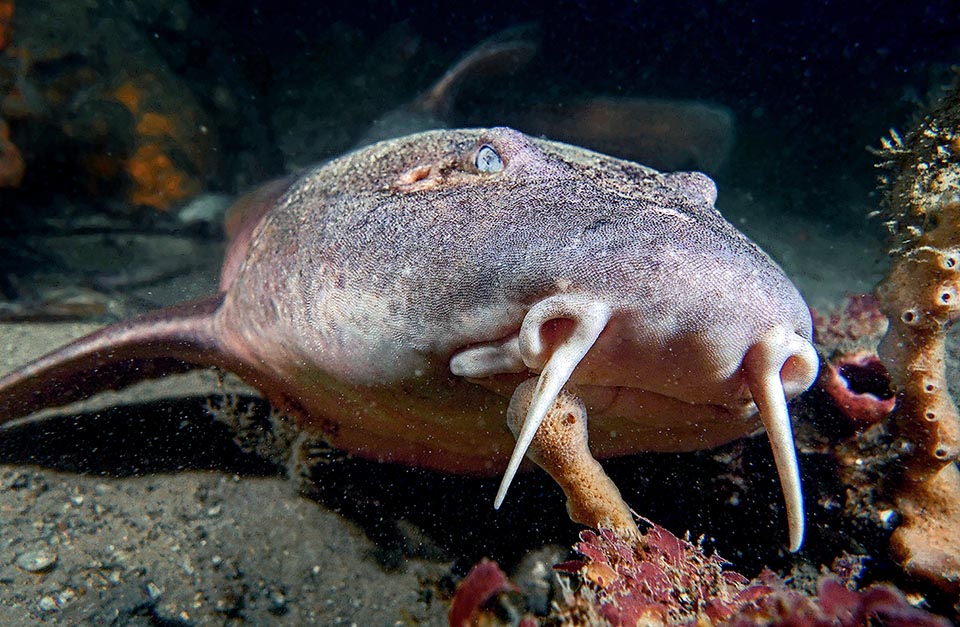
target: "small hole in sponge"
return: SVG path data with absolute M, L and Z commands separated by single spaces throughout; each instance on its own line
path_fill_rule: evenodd
M 892 398 L 894 394 L 890 384 L 890 378 L 886 369 L 878 359 L 857 363 L 844 363 L 839 365 L 837 369 L 841 377 L 845 380 L 850 390 L 857 394 L 870 394 L 881 400 Z
M 934 453 L 935 457 L 938 459 L 946 459 L 948 455 L 946 450 L 942 448 L 938 448 Z
M 568 413 L 565 417 L 565 421 L 566 423 L 571 425 L 576 424 L 577 420 L 576 416 L 572 413 Z
M 926 420 L 930 422 L 935 422 L 937 421 L 937 417 L 935 413 L 933 412 L 926 412 L 925 417 Z
M 905 311 L 901 314 L 901 319 L 904 323 L 911 324 L 917 320 L 917 314 L 915 310 L 910 309 Z

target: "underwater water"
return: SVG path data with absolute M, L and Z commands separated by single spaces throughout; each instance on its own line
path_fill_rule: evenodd
M 894 3 L 563 3 L 319 3 L 209 0 L 0 2 L 0 375 L 105 325 L 217 292 L 222 262 L 243 226 L 229 207 L 251 189 L 380 141 L 426 130 L 502 126 L 635 161 L 665 172 L 699 170 L 714 178 L 720 213 L 773 258 L 817 315 L 817 350 L 882 402 L 893 398 L 887 375 L 843 360 L 849 339 L 874 356 L 882 325 L 872 301 L 847 298 L 872 292 L 891 267 L 891 240 L 881 215 L 886 189 L 878 185 L 881 138 L 904 137 L 954 82 L 960 57 L 960 15 L 954 2 Z M 539 468 L 518 475 L 502 508 L 492 508 L 500 478 L 464 462 L 465 474 L 372 460 L 391 438 L 413 442 L 451 467 L 495 445 L 465 443 L 478 421 L 421 432 L 396 420 L 365 429 L 372 451 L 354 456 L 326 442 L 322 419 L 304 434 L 234 375 L 204 367 L 95 397 L 0 428 L 0 625 L 313 625 L 446 624 L 457 584 L 481 558 L 495 559 L 520 587 L 492 624 L 517 624 L 523 612 L 543 617 L 560 597 L 552 566 L 568 559 L 581 527 L 569 521 L 563 491 Z M 831 568 L 853 587 L 892 583 L 915 605 L 956 620 L 960 593 L 951 573 L 917 576 L 890 547 L 905 496 L 882 479 L 899 473 L 898 424 L 887 416 L 864 418 L 838 407 L 823 379 L 790 404 L 808 520 L 805 544 L 798 554 L 787 551 L 787 520 L 776 467 L 765 436 L 739 438 L 709 450 L 618 453 L 602 465 L 633 511 L 678 535 L 698 539 L 750 579 L 766 568 L 811 593 L 822 568 Z M 49 379 L 50 399 L 76 400 L 86 391 L 153 376 L 145 363 L 96 361 L 88 356 L 60 380 Z M 328 184 L 346 196 L 371 179 L 388 157 L 337 170 Z M 746 289 L 719 294 L 745 311 L 782 306 Z M 392 191 L 409 184 L 426 193 L 444 168 L 407 170 Z M 289 284 L 236 299 L 250 309 L 288 297 Z M 180 355 L 216 362 L 208 343 L 170 342 Z M 333 416 L 352 411 L 357 402 L 347 387 L 330 394 Z M 958 390 L 956 338 L 947 338 L 947 387 Z M 270 346 L 269 326 L 254 318 L 248 330 L 255 346 Z M 414 240 L 381 242 L 368 256 L 380 260 Z M 495 407 L 491 439 L 510 437 L 501 423 L 506 401 Z M 180 369 L 173 359 L 152 360 L 156 374 Z M 0 382 L 0 424 L 13 417 Z M 513 227 L 505 221 L 488 226 L 491 241 Z M 938 164 L 956 168 L 960 143 Z M 697 305 L 710 312 L 718 295 L 705 293 Z M 474 168 L 499 168 L 496 154 Z M 463 306 L 464 294 L 452 294 L 450 307 Z M 317 376 L 302 387 L 324 386 Z

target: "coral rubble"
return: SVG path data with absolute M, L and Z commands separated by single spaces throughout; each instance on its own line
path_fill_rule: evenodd
M 11 25 L 13 17 L 15 4 L 13 0 L 0 0 L 0 51 L 4 50 L 10 42 L 12 28 Z
M 816 597 L 807 595 L 786 586 L 784 582 L 769 572 L 760 578 L 768 585 L 769 594 L 720 624 L 726 627 L 871 627 L 878 625 L 893 627 L 949 627 L 949 621 L 920 609 L 912 607 L 898 590 L 886 585 L 873 585 L 861 591 L 849 590 L 836 576 L 823 576 L 818 583 Z
M 956 464 L 960 446 L 960 416 L 948 391 L 944 360 L 947 329 L 960 317 L 960 80 L 949 94 L 924 117 L 918 126 L 902 138 L 893 130 L 879 152 L 884 159 L 886 195 L 883 209 L 893 242 L 891 271 L 876 289 L 881 308 L 890 320 L 890 328 L 878 349 L 898 394 L 898 406 L 893 417 L 894 431 L 899 441 L 901 474 L 889 490 L 903 521 L 891 539 L 891 549 L 908 573 L 926 579 L 952 594 L 960 594 L 960 476 Z
M 168 92 L 171 86 L 149 74 L 124 82 L 112 92 L 113 97 L 126 108 L 135 121 L 133 154 L 129 155 L 123 165 L 131 181 L 130 201 L 136 204 L 165 210 L 198 194 L 202 188 L 200 174 L 209 166 L 209 148 L 205 133 L 194 130 L 205 126 L 201 112 L 188 109 L 179 109 L 156 104 L 169 101 Z M 175 160 L 179 154 L 181 163 Z
M 458 586 L 448 616 L 449 624 L 453 627 L 469 627 L 477 625 L 497 625 L 497 605 L 503 595 L 517 594 L 520 590 L 516 585 L 512 583 L 495 562 L 484 559 L 475 565 Z
M 10 137 L 9 126 L 0 117 L 0 188 L 9 187 L 18 187 L 22 181 L 25 171 L 25 167 L 22 155 L 16 145 L 11 141 Z
M 191 23 L 189 3 L 178 0 L 162 3 L 160 8 L 134 3 L 116 7 L 106 1 L 30 3 L 17 6 L 16 35 L 11 41 L 9 23 L 14 3 L 0 0 L 0 132 L 6 119 L 13 133 L 0 133 L 0 187 L 48 188 L 61 186 L 75 195 L 78 188 L 100 197 L 124 199 L 115 206 L 132 212 L 143 205 L 162 210 L 175 208 L 198 194 L 218 170 L 217 137 L 211 117 L 170 60 L 177 55 L 169 48 L 181 39 L 158 38 L 156 31 L 184 34 Z M 30 177 L 31 165 L 42 163 L 44 176 Z
M 575 584 L 554 611 L 557 625 L 659 625 L 712 624 L 730 616 L 737 610 L 766 591 L 766 586 L 752 584 L 739 573 L 723 570 L 724 561 L 717 555 L 708 556 L 697 546 L 674 536 L 664 528 L 653 525 L 638 542 L 625 539 L 606 529 L 583 532 L 576 549 L 585 559 L 560 564 L 557 569 L 572 575 Z
M 524 626 L 565 627 L 675 626 L 694 627 L 870 627 L 881 624 L 891 627 L 949 627 L 947 620 L 910 605 L 902 593 L 887 585 L 875 584 L 861 590 L 851 589 L 850 582 L 835 575 L 821 575 L 813 595 L 797 589 L 769 570 L 752 581 L 731 570 L 725 570 L 725 561 L 716 555 L 707 555 L 700 546 L 678 538 L 653 523 L 642 537 L 627 539 L 609 529 L 582 532 L 576 548 L 581 558 L 557 565 L 563 591 L 547 616 L 536 619 L 527 613 L 519 624 Z M 501 594 L 518 592 L 494 563 L 485 560 L 479 563 L 458 587 L 450 614 L 450 626 L 502 625 L 490 603 Z M 516 625 L 522 613 L 514 608 L 510 613 Z
M 18 187 L 22 181 L 24 174 L 24 163 L 21 153 L 11 139 L 9 126 L 3 115 L 7 114 L 8 104 L 3 97 L 3 102 L 0 106 L 0 188 L 7 188 Z M 14 0 L 0 0 L 0 51 L 4 51 L 9 45 L 12 34 L 11 24 L 14 11 Z M 0 97 L 6 91 L 0 83 Z

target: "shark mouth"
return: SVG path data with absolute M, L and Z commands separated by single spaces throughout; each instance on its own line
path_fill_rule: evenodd
M 506 342 L 489 348 L 483 359 L 472 360 L 480 351 L 468 351 L 451 359 L 451 370 L 456 375 L 477 377 L 493 374 L 492 369 L 515 371 L 525 368 L 540 372 L 523 424 L 494 501 L 494 508 L 499 508 L 540 426 L 578 365 L 593 346 L 611 318 L 611 310 L 607 305 L 568 294 L 548 298 L 534 305 L 525 317 L 516 343 L 509 349 Z M 774 328 L 750 347 L 743 360 L 741 370 L 768 436 L 785 501 L 789 533 L 789 550 L 795 552 L 802 546 L 804 533 L 804 512 L 799 469 L 786 399 L 810 387 L 816 377 L 819 361 L 815 350 L 809 341 L 791 329 Z M 558 320 L 562 321 L 562 332 L 556 332 Z

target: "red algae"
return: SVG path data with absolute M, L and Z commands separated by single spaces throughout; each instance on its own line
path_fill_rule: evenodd
M 665 529 L 648 521 L 649 529 L 639 538 L 626 538 L 609 529 L 583 531 L 575 548 L 581 557 L 554 566 L 560 574 L 563 593 L 555 600 L 548 616 L 535 618 L 527 616 L 519 623 L 525 627 L 657 627 L 877 627 L 950 627 L 949 620 L 912 606 L 901 592 L 889 585 L 874 584 L 862 590 L 852 589 L 852 583 L 834 574 L 821 575 L 814 595 L 794 588 L 776 574 L 766 569 L 753 581 L 726 567 L 727 562 L 715 554 L 707 555 L 700 545 L 678 538 Z M 450 615 L 452 627 L 506 624 L 492 619 L 482 622 L 475 611 L 501 592 L 517 590 L 494 563 L 484 560 L 475 567 L 459 587 Z
M 452 602 L 448 617 L 451 627 L 469 627 L 480 625 L 493 624 L 494 617 L 486 614 L 492 614 L 491 606 L 500 594 L 519 592 L 519 588 L 513 584 L 494 561 L 483 559 L 473 567 L 466 577 L 459 584 Z

